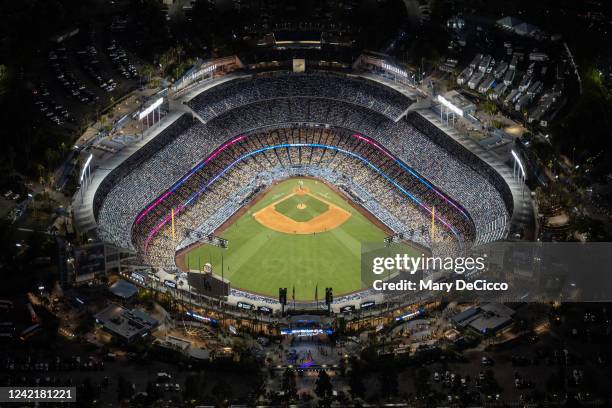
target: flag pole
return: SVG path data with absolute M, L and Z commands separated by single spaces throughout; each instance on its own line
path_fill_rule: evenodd
M 171 222 L 172 236 L 173 244 L 175 241 L 175 215 L 174 208 L 172 208 L 171 211 Z
M 432 209 L 431 228 L 431 241 L 432 245 L 433 245 L 435 238 L 435 206 L 433 206 Z

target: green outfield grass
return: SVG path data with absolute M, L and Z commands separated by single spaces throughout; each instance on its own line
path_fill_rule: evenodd
M 264 197 L 219 235 L 229 241 L 229 247 L 224 250 L 208 245 L 198 247 L 185 254 L 186 262 L 192 270 L 211 262 L 215 274 L 221 275 L 221 254 L 223 252 L 224 276 L 230 280 L 232 287 L 277 297 L 279 287 L 288 287 L 289 298 L 294 286 L 297 300 L 313 300 L 317 284 L 319 300 L 324 298 L 324 287 L 333 287 L 335 296 L 361 289 L 360 268 L 360 247 L 362 242 L 382 242 L 386 234 L 332 190 L 323 183 L 309 179 L 302 179 L 303 185 L 314 194 L 350 212 L 352 216 L 339 227 L 323 233 L 301 235 L 289 234 L 273 231 L 260 224 L 252 217 L 253 213 L 291 193 L 298 184 L 298 179 L 291 179 L 280 183 L 267 192 Z M 276 210 L 298 221 L 308 220 L 327 210 L 327 204 L 308 196 L 295 196 L 276 206 Z M 307 209 L 299 211 L 295 206 L 302 201 Z

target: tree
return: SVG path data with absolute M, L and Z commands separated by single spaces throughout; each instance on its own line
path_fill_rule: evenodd
M 498 110 L 498 108 L 496 104 L 491 101 L 485 101 L 482 106 L 484 111 L 490 115 L 494 115 L 497 114 Z
M 333 388 L 330 377 L 325 370 L 319 372 L 319 375 L 315 385 L 315 392 L 318 397 L 323 399 L 330 398 L 333 392 Z
M 141 76 L 146 78 L 148 84 L 150 82 L 155 72 L 155 70 L 153 66 L 149 64 L 145 64 L 141 67 L 140 72 Z

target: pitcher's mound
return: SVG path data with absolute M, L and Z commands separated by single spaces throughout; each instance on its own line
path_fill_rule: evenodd
M 295 187 L 294 187 L 293 191 L 295 194 L 300 196 L 310 194 L 310 190 L 306 187 L 302 186 L 297 186 Z
M 308 189 L 296 187 L 289 195 L 285 196 L 252 214 L 256 221 L 268 228 L 279 232 L 291 234 L 309 234 L 330 231 L 338 227 L 348 220 L 351 216 L 350 212 L 320 197 L 312 197 L 328 205 L 328 210 L 307 221 L 297 221 L 277 211 L 275 206 L 295 195 L 312 195 Z M 303 203 L 296 203 L 296 209 L 303 210 L 307 208 L 307 204 Z

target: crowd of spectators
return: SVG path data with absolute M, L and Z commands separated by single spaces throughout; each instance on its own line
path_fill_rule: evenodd
M 344 74 L 320 71 L 308 73 L 277 72 L 261 74 L 224 83 L 198 95 L 189 102 L 190 107 L 196 111 L 204 121 L 208 121 L 226 112 L 251 103 L 272 99 L 287 98 L 313 97 L 344 101 L 376 111 L 390 118 L 395 120 L 405 112 L 412 103 L 412 101 L 393 89 L 385 87 L 375 82 L 356 77 L 352 77 Z
M 173 265 L 177 242 L 171 241 L 171 223 L 167 217 L 173 209 L 183 209 L 175 216 L 174 229 L 182 248 L 192 245 L 198 236 L 213 234 L 216 228 L 247 203 L 246 197 L 253 198 L 252 192 L 280 180 L 297 175 L 307 175 L 322 179 L 340 188 L 394 232 L 407 231 L 406 238 L 425 246 L 430 246 L 429 213 L 427 208 L 420 207 L 417 202 L 435 203 L 440 217 L 453 225 L 460 234 L 454 238 L 467 239 L 474 235 L 471 220 L 465 218 L 428 188 L 416 177 L 405 171 L 388 156 L 382 155 L 371 145 L 346 130 L 312 127 L 301 128 L 281 128 L 247 135 L 219 154 L 196 172 L 134 227 L 133 238 L 137 248 L 145 248 L 146 263 L 165 267 Z M 452 232 L 440 227 L 437 239 L 445 239 Z M 198 235 L 189 234 L 195 227 Z M 409 196 L 402 191 L 410 191 Z
M 296 91 L 299 97 L 267 99 L 261 94 L 250 103 L 229 105 L 229 110 L 204 124 L 185 115 L 174 125 L 168 127 L 142 149 L 113 171 L 96 194 L 94 206 L 102 238 L 121 247 L 141 249 L 153 228 L 174 209 L 180 211 L 177 219 L 193 228 L 210 219 L 207 229 L 212 229 L 236 208 L 227 202 L 229 192 L 235 197 L 241 197 L 241 190 L 247 195 L 253 181 L 275 168 L 314 166 L 332 169 L 335 174 L 350 175 L 352 193 L 365 196 L 363 205 L 394 231 L 403 228 L 414 236 L 427 236 L 420 219 L 401 215 L 405 209 L 406 195 L 397 186 L 404 188 L 429 206 L 434 205 L 441 216 L 457 227 L 457 233 L 468 241 L 475 241 L 494 224 L 498 226 L 506 222 L 512 209 L 507 197 L 508 189 L 503 180 L 476 157 L 462 152 L 462 148 L 416 112 L 397 122 L 371 107 L 324 97 L 306 97 Z M 375 164 L 381 172 L 358 172 L 363 165 L 356 157 L 344 154 L 343 160 L 335 160 L 338 151 L 314 147 L 266 150 L 251 156 L 228 168 L 236 159 L 271 145 L 284 143 L 300 143 L 325 144 L 350 151 Z M 353 133 L 362 134 L 380 145 L 402 161 L 394 161 L 366 142 L 355 137 Z M 309 75 L 277 74 L 263 81 L 299 82 Z M 210 161 L 202 164 L 217 148 L 231 138 L 244 134 L 248 136 L 226 147 Z M 161 195 L 169 195 L 164 200 L 157 200 Z M 191 214 L 197 214 L 197 219 L 191 219 Z M 428 188 L 430 182 L 436 189 Z M 237 87 L 233 92 L 242 93 Z

